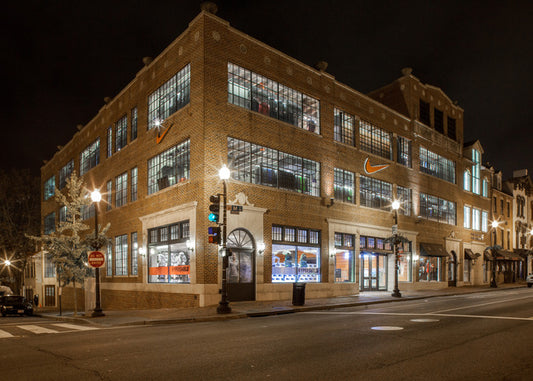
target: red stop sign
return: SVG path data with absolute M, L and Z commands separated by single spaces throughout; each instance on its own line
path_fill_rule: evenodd
M 103 253 L 98 251 L 93 251 L 88 254 L 88 263 L 91 267 L 96 268 L 102 267 L 104 265 L 105 261 L 105 257 Z

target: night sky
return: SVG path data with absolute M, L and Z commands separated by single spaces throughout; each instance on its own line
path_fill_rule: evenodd
M 465 110 L 465 141 L 480 140 L 485 152 L 483 160 L 504 171 L 504 178 L 511 177 L 513 169 L 527 168 L 533 176 L 533 1 L 333 1 L 218 1 L 218 16 L 229 21 L 232 26 L 311 66 L 321 59 L 330 63 L 327 71 L 340 81 L 365 94 L 400 77 L 402 67 L 412 67 L 414 75 L 424 83 L 439 87 Z M 59 145 L 65 145 L 76 132 L 76 125 L 89 122 L 104 104 L 104 96 L 113 97 L 132 80 L 143 66 L 142 56 L 156 56 L 182 32 L 200 11 L 200 1 L 89 1 L 11 1 L 2 4 L 1 41 L 3 98 L 0 115 L 2 168 L 29 168 L 37 175 L 43 161 L 51 158 Z

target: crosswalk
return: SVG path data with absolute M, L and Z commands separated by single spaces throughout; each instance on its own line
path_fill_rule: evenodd
M 0 339 L 33 335 L 52 334 L 87 331 L 100 329 L 100 328 L 92 326 L 63 323 L 52 323 L 48 324 L 38 324 L 10 325 L 0 326 Z

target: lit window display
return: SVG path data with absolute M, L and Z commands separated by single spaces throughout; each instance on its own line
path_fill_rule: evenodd
M 148 279 L 149 283 L 190 283 L 190 258 L 186 243 L 187 238 L 189 238 L 189 222 L 185 221 L 173 225 L 155 228 L 149 230 L 149 270 Z
M 273 226 L 273 237 L 279 238 L 279 231 L 282 230 L 281 238 L 291 238 L 293 242 L 295 231 L 299 240 L 305 237 L 309 240 L 306 245 L 299 245 L 279 243 L 273 243 L 272 248 L 272 282 L 288 283 L 299 282 L 320 282 L 320 246 L 319 231 L 289 227 L 285 227 Z
M 419 269 L 418 273 L 419 281 L 441 281 L 441 257 L 420 256 L 419 261 Z
M 355 242 L 354 235 L 351 234 L 335 233 L 335 282 L 355 282 L 354 240 Z
M 411 242 L 405 242 L 398 245 L 399 268 L 398 273 L 398 282 L 412 282 L 412 259 L 411 246 Z

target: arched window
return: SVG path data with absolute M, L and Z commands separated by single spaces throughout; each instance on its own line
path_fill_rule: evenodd
M 471 174 L 469 170 L 465 170 L 463 176 L 463 186 L 465 191 L 471 191 Z

